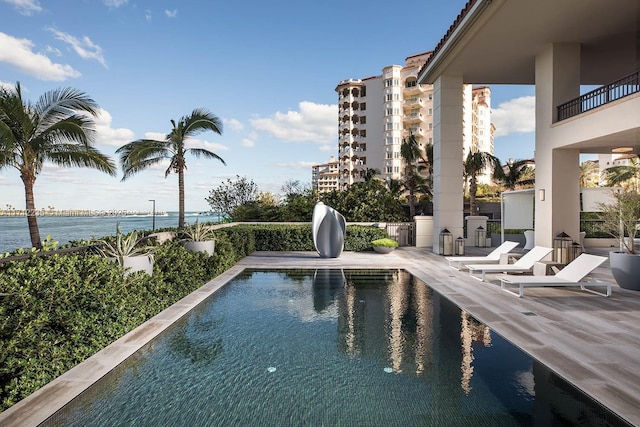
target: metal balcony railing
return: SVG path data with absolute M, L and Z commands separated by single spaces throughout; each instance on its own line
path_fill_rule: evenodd
M 572 100 L 557 107 L 558 122 L 617 100 L 635 93 L 640 92 L 640 71 L 637 72 L 611 83 L 584 94 L 578 98 Z

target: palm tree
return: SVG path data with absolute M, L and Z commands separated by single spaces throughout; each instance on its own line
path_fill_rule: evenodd
M 415 196 L 419 189 L 424 186 L 425 180 L 420 173 L 425 167 L 419 165 L 419 161 L 428 162 L 423 158 L 419 143 L 415 135 L 410 134 L 408 138 L 404 138 L 400 148 L 400 154 L 405 164 L 403 180 L 405 189 L 408 191 L 408 200 L 410 212 L 410 219 L 413 220 L 415 213 Z
M 488 152 L 470 151 L 464 163 L 464 170 L 465 180 L 468 180 L 469 184 L 470 214 L 474 215 L 477 211 L 476 197 L 477 189 L 477 176 L 489 168 L 493 176 L 496 176 L 501 169 L 500 160 Z
M 37 220 L 33 189 L 38 175 L 41 171 L 45 160 L 63 167 L 89 167 L 116 176 L 116 166 L 112 160 L 93 147 L 95 134 L 94 121 L 98 108 L 94 100 L 81 91 L 71 88 L 63 88 L 47 92 L 38 99 L 37 103 L 33 104 L 23 99 L 19 81 L 14 88 L 0 88 L 0 170 L 6 167 L 12 167 L 18 170 L 25 189 L 27 218 L 32 246 L 38 249 L 42 248 Z
M 186 144 L 189 138 L 199 133 L 209 130 L 221 135 L 223 126 L 219 118 L 205 109 L 197 108 L 188 116 L 183 116 L 177 123 L 171 119 L 172 128 L 163 141 L 148 139 L 141 139 L 128 143 L 115 151 L 119 154 L 123 172 L 123 181 L 142 170 L 159 163 L 164 160 L 169 160 L 169 165 L 165 173 L 165 178 L 172 172 L 178 173 L 179 201 L 179 218 L 178 227 L 183 229 L 185 212 L 184 199 L 184 172 L 187 168 L 185 155 L 189 152 L 197 158 L 202 157 L 219 160 L 222 164 L 226 165 L 225 161 L 218 155 L 204 148 L 187 148 Z
M 608 168 L 603 171 L 604 178 L 608 186 L 622 186 L 626 188 L 633 188 L 636 192 L 639 190 L 640 174 L 640 161 L 638 157 L 630 158 L 630 165 L 621 165 Z
M 597 161 L 589 160 L 591 161 L 585 161 L 580 165 L 579 172 L 579 177 L 580 187 L 598 187 L 599 165 Z
M 496 170 L 495 179 L 503 185 L 507 190 L 513 190 L 519 186 L 530 186 L 535 185 L 535 176 L 532 169 L 527 164 L 527 160 L 519 160 L 515 161 L 511 160 L 504 166 Z
M 371 168 L 366 168 L 364 176 L 364 182 L 368 182 L 374 179 L 379 175 L 380 175 L 380 171 L 379 169 Z

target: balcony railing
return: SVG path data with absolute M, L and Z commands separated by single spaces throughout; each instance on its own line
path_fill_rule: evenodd
M 614 82 L 596 89 L 557 107 L 558 121 L 561 121 L 617 100 L 635 93 L 640 92 L 640 70 L 630 75 Z

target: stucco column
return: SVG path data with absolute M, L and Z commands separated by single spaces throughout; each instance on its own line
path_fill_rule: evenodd
M 433 251 L 438 253 L 439 245 L 439 233 L 446 227 L 452 234 L 454 239 L 463 236 L 463 166 L 462 161 L 463 151 L 463 82 L 460 76 L 445 76 L 438 77 L 434 84 L 434 132 L 434 178 L 433 183 L 434 187 L 433 244 Z
M 554 124 L 557 118 L 557 106 L 579 96 L 580 92 L 580 45 L 571 43 L 549 44 L 536 58 L 535 70 L 536 92 L 536 143 L 535 154 L 536 176 L 535 227 L 535 239 L 536 245 L 551 247 L 554 237 L 563 231 L 577 241 L 579 232 L 579 149 L 553 149 L 562 146 L 563 142 L 554 131 Z

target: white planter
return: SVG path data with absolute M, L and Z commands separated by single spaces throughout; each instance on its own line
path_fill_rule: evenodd
M 124 274 L 125 276 L 132 273 L 139 271 L 144 271 L 146 274 L 151 275 L 153 274 L 153 255 L 142 255 L 140 256 L 127 256 L 123 257 L 123 262 Z M 112 262 L 118 262 L 117 258 L 108 258 Z
M 215 246 L 215 240 L 209 240 L 207 241 L 187 241 L 183 244 L 187 250 L 195 252 L 204 252 L 210 255 L 213 255 Z

